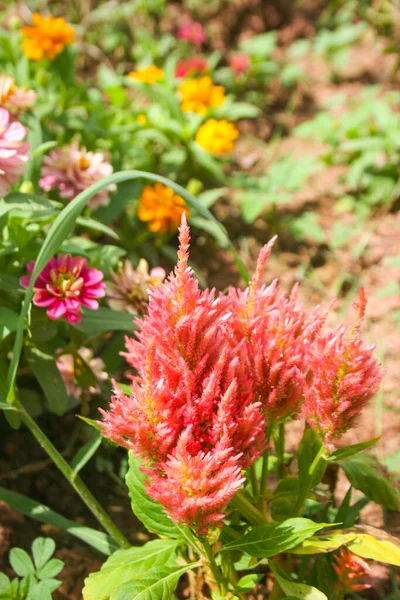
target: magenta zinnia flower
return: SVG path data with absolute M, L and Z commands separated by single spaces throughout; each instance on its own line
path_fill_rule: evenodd
M 179 60 L 176 66 L 175 73 L 176 78 L 190 77 L 208 71 L 209 67 L 208 61 L 199 57 L 196 56 L 188 59 L 183 59 Z
M 61 198 L 71 200 L 78 194 L 89 187 L 94 183 L 112 174 L 113 168 L 111 164 L 106 161 L 102 153 L 87 152 L 85 148 L 79 148 L 77 141 L 69 145 L 54 149 L 43 160 L 41 178 L 38 183 L 45 192 L 57 189 Z M 95 209 L 109 204 L 110 200 L 109 192 L 115 190 L 115 185 L 111 185 L 94 195 L 88 203 L 88 207 Z
M 109 412 L 102 411 L 104 417 L 103 430 L 107 437 L 132 450 L 146 460 L 145 469 L 150 478 L 147 489 L 150 496 L 159 501 L 173 520 L 194 526 L 202 533 L 211 525 L 220 525 L 226 505 L 243 483 L 241 471 L 251 465 L 265 448 L 264 420 L 259 403 L 253 401 L 252 383 L 245 366 L 243 342 L 233 347 L 228 341 L 231 334 L 225 304 L 210 290 L 201 291 L 188 263 L 189 231 L 183 214 L 180 235 L 179 260 L 174 272 L 166 281 L 151 290 L 148 312 L 143 321 L 137 318 L 136 323 L 140 329 L 136 339 L 126 339 L 126 358 L 139 374 L 133 380 L 131 396 L 126 395 L 116 386 Z
M 8 110 L 0 107 L 0 197 L 4 196 L 10 191 L 11 185 L 16 182 L 25 171 L 28 155 L 29 143 L 22 141 L 25 136 L 27 131 L 19 121 L 10 121 L 10 114 Z
M 197 46 L 201 46 L 206 38 L 205 31 L 203 25 L 199 22 L 192 20 L 188 20 L 180 27 L 177 36 L 180 39 L 185 40 Z
M 319 431 L 327 443 L 331 443 L 332 439 L 341 435 L 355 425 L 357 419 L 366 403 L 374 396 L 377 391 L 384 372 L 373 356 L 374 344 L 366 345 L 358 334 L 365 314 L 366 304 L 364 289 L 360 289 L 359 301 L 353 305 L 358 312 L 358 317 L 350 335 L 345 336 L 345 330 L 342 325 L 335 331 L 327 335 L 317 337 L 314 347 L 309 354 L 308 359 L 312 378 L 310 384 L 305 387 L 305 401 L 303 405 L 303 413 L 312 427 Z
M 62 255 L 57 258 L 53 257 L 47 264 L 35 281 L 34 288 L 33 303 L 37 306 L 47 308 L 47 314 L 50 319 L 64 318 L 68 322 L 72 324 L 78 323 L 82 317 L 81 310 L 82 306 L 94 310 L 98 308 L 97 298 L 105 296 L 105 285 L 102 281 L 104 273 L 94 268 L 89 268 L 86 259 L 80 256 Z M 23 287 L 28 288 L 32 275 L 21 276 L 20 282 Z M 36 262 L 32 261 L 27 265 L 27 269 L 31 275 Z

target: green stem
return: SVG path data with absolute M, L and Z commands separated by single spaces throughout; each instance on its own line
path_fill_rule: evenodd
M 242 491 L 238 491 L 234 497 L 231 503 L 242 515 L 247 521 L 253 525 L 261 525 L 266 523 L 266 520 L 263 515 L 244 495 Z
M 303 504 L 307 498 L 312 489 L 314 481 L 314 477 L 324 460 L 325 447 L 322 444 L 309 469 L 307 481 L 300 492 L 299 496 L 293 510 L 293 516 L 301 516 Z
M 18 408 L 22 421 L 28 428 L 51 459 L 67 480 L 75 490 L 93 514 L 109 534 L 118 544 L 121 548 L 129 548 L 131 545 L 86 486 L 78 475 L 74 474 L 72 469 L 48 438 L 36 422 L 27 412 L 20 402 L 16 400 L 15 404 Z
M 269 472 L 268 468 L 269 466 L 270 444 L 270 440 L 272 432 L 273 426 L 271 424 L 267 426 L 266 433 L 267 443 L 268 445 L 263 455 L 262 470 L 261 478 L 260 483 L 260 492 L 262 503 L 263 510 L 265 511 L 267 507 L 268 483 L 268 476 Z
M 255 469 L 254 463 L 249 467 L 248 471 L 249 477 L 251 483 L 253 498 L 257 498 L 258 494 L 258 484 Z
M 277 458 L 277 474 L 279 480 L 283 477 L 284 457 L 285 439 L 285 426 L 282 422 L 278 426 L 278 435 L 275 435 L 274 440 Z
M 219 593 L 224 597 L 228 591 L 229 583 L 220 569 L 217 564 L 213 555 L 212 550 L 209 543 L 204 540 L 203 545 L 209 566 L 211 570 L 216 583 L 219 589 Z

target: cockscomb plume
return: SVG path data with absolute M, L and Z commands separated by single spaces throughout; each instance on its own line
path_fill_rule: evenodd
M 162 503 L 173 520 L 189 524 L 204 532 L 210 526 L 220 524 L 224 508 L 243 482 L 242 470 L 249 466 L 265 449 L 264 420 L 259 403 L 253 401 L 252 384 L 243 359 L 244 341 L 234 346 L 227 341 L 231 336 L 227 306 L 209 290 L 201 291 L 188 263 L 189 231 L 184 214 L 180 230 L 180 244 L 177 265 L 166 281 L 151 290 L 148 312 L 143 321 L 136 319 L 139 332 L 135 339 L 126 339 L 126 360 L 138 373 L 133 379 L 131 396 L 125 395 L 117 386 L 108 412 L 103 411 L 103 432 L 110 438 L 147 460 L 146 471 L 150 477 L 148 488 L 149 495 Z

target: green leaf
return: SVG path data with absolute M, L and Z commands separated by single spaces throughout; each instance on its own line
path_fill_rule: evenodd
M 93 436 L 91 440 L 81 447 L 71 461 L 70 465 L 73 470 L 73 476 L 77 474 L 87 463 L 90 459 L 95 453 L 101 444 L 102 440 L 102 436 L 99 432 Z
M 325 457 L 325 460 L 330 461 L 334 461 L 336 462 L 347 458 L 354 455 L 361 451 L 370 447 L 376 443 L 380 440 L 381 436 L 374 438 L 374 439 L 352 445 L 337 449 L 329 455 Z
M 284 593 L 300 600 L 328 600 L 326 595 L 314 587 L 292 581 L 284 571 L 276 564 L 270 560 L 269 565 Z
M 220 551 L 237 550 L 256 557 L 267 558 L 286 551 L 298 545 L 304 540 L 312 536 L 317 531 L 325 527 L 331 525 L 324 523 L 316 523 L 308 519 L 302 518 L 291 518 L 283 522 L 270 525 L 264 525 L 253 527 L 251 531 L 242 537 L 227 544 L 220 549 Z
M 289 518 L 293 514 L 293 510 L 295 506 L 298 495 L 299 495 L 300 483 L 299 479 L 294 477 L 286 477 L 279 482 L 269 506 L 272 519 L 276 521 L 283 521 Z
M 126 584 L 110 595 L 110 600 L 169 600 L 172 596 L 173 592 L 180 577 L 188 571 L 201 565 L 201 562 L 178 567 L 154 568 L 147 572 L 143 577 Z
M 387 475 L 379 470 L 380 466 L 378 462 L 370 456 L 366 454 L 361 455 L 337 461 L 337 464 L 345 471 L 346 475 L 353 487 L 363 492 L 369 498 L 373 501 L 386 507 L 391 510 L 400 510 L 400 491 L 394 487 Z
M 29 364 L 45 394 L 47 400 L 51 411 L 60 416 L 64 414 L 68 407 L 68 397 L 66 389 L 59 370 L 55 362 L 54 357 L 46 354 L 36 348 L 32 347 L 28 349 L 27 356 Z
M 118 234 L 112 229 L 108 227 L 104 224 L 92 218 L 86 217 L 78 217 L 76 220 L 77 225 L 81 226 L 85 228 L 105 234 L 114 239 L 119 240 Z
M 64 566 L 63 561 L 54 558 L 49 561 L 38 571 L 37 575 L 39 579 L 49 579 L 57 576 L 62 570 Z
M 0 594 L 1 596 L 6 595 L 11 593 L 10 590 L 10 581 L 8 577 L 3 573 L 0 572 Z
M 20 512 L 29 517 L 40 522 L 53 525 L 67 532 L 83 541 L 105 555 L 109 555 L 119 547 L 111 537 L 104 533 L 81 525 L 71 520 L 67 519 L 46 506 L 18 493 L 10 491 L 0 486 L 0 500 L 4 501 Z
M 148 496 L 145 490 L 145 485 L 146 475 L 139 470 L 139 460 L 134 457 L 132 451 L 129 454 L 129 468 L 126 477 L 126 482 L 131 500 L 132 509 L 137 517 L 145 526 L 148 530 L 158 534 L 172 538 L 182 538 L 181 532 L 164 511 L 163 507 Z
M 264 575 L 262 572 L 257 574 L 251 574 L 245 575 L 239 579 L 238 583 L 235 587 L 235 593 L 248 593 L 252 591 L 256 585 Z
M 47 538 L 39 537 L 34 540 L 32 544 L 32 553 L 35 565 L 37 570 L 40 570 L 49 560 L 55 551 L 56 545 L 52 538 Z
M 30 557 L 26 551 L 20 548 L 12 548 L 9 555 L 9 560 L 12 567 L 17 575 L 24 577 L 35 573 L 35 568 L 33 563 Z
M 103 332 L 114 331 L 122 331 L 131 332 L 138 328 L 133 322 L 134 317 L 131 313 L 117 312 L 105 307 L 101 307 L 95 311 L 84 309 L 82 321 L 75 325 L 74 325 L 78 330 L 90 335 Z
M 175 551 L 178 545 L 178 541 L 166 540 L 153 540 L 140 547 L 134 547 L 124 550 L 119 550 L 112 555 L 102 566 L 100 571 L 90 574 L 85 581 L 85 585 L 83 591 L 83 596 L 84 600 L 107 600 L 113 592 L 126 583 L 145 574 L 153 568 L 160 568 L 166 565 L 170 561 L 176 558 Z
M 312 465 L 322 446 L 322 442 L 317 433 L 311 428 L 307 426 L 304 431 L 303 437 L 300 443 L 298 451 L 298 460 L 299 478 L 302 485 L 307 485 L 310 470 Z M 322 461 L 318 469 L 314 475 L 310 487 L 311 489 L 317 485 L 321 481 L 326 469 L 326 463 Z
M 0 307 L 0 340 L 4 339 L 12 332 L 16 331 L 18 324 L 19 315 L 10 309 L 6 307 Z

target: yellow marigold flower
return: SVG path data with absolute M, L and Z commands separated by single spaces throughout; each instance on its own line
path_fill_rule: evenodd
M 144 83 L 153 84 L 164 79 L 164 71 L 161 69 L 154 65 L 151 65 L 131 72 L 127 75 L 133 79 L 140 81 Z
M 137 116 L 136 121 L 139 125 L 145 125 L 147 122 L 147 118 L 145 114 L 141 113 Z
M 195 112 L 201 114 L 206 114 L 209 108 L 220 106 L 225 101 L 225 89 L 221 86 L 214 85 L 210 77 L 206 76 L 200 78 L 185 80 L 178 89 L 181 97 L 181 107 L 184 112 Z
M 64 49 L 65 45 L 73 43 L 75 34 L 73 28 L 67 24 L 64 18 L 60 17 L 56 18 L 51 16 L 44 17 L 35 12 L 32 17 L 33 27 L 22 27 L 22 33 L 25 38 L 22 43 L 23 52 L 27 58 L 35 60 L 40 60 L 46 57 L 52 60 Z
M 205 150 L 213 154 L 224 154 L 228 153 L 233 149 L 234 143 L 239 134 L 238 129 L 231 123 L 225 120 L 209 119 L 200 127 L 196 135 L 196 142 Z
M 160 183 L 151 186 L 145 186 L 139 199 L 138 218 L 142 221 L 147 222 L 149 230 L 156 233 L 165 233 L 168 231 L 175 231 L 178 227 L 181 220 L 181 216 L 184 210 L 189 217 L 189 212 L 185 205 L 184 200 L 173 191 L 173 189 Z

